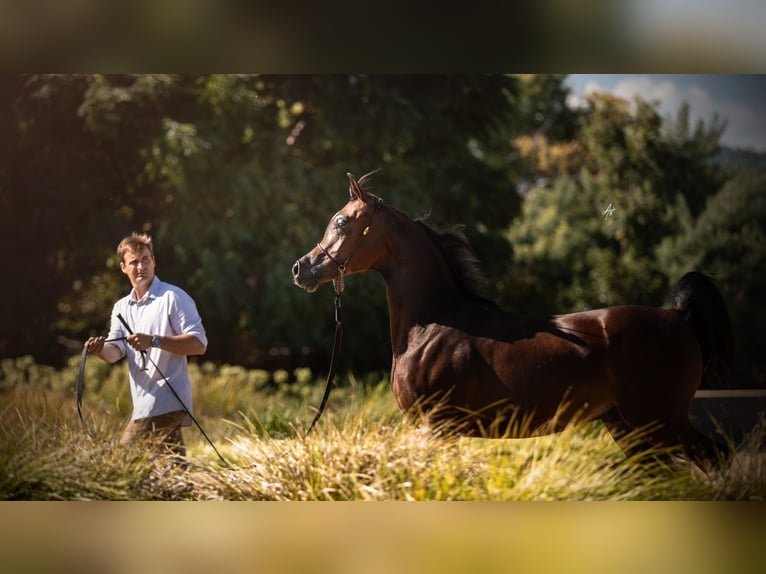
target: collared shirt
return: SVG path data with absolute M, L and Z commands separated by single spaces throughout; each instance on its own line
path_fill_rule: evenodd
M 162 336 L 192 334 L 206 346 L 208 342 L 204 328 L 194 300 L 184 291 L 178 287 L 161 281 L 156 275 L 143 299 L 137 300 L 135 290 L 115 303 L 112 311 L 109 338 L 125 337 L 129 334 L 118 317 L 120 313 L 134 333 L 143 333 Z M 185 407 L 192 414 L 192 395 L 186 356 L 168 352 L 157 348 L 151 348 L 145 352 L 152 360 L 146 360 L 146 370 L 142 370 L 144 364 L 141 354 L 123 340 L 113 342 L 128 359 L 133 409 L 131 420 L 144 418 L 181 410 Z M 180 405 L 178 399 L 171 390 L 164 387 L 169 384 L 184 404 Z M 191 419 L 187 416 L 184 425 L 191 425 Z

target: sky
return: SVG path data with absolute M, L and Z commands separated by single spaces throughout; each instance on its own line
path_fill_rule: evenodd
M 728 122 L 720 142 L 725 146 L 766 153 L 766 74 L 759 75 L 691 74 L 683 75 L 633 74 L 574 74 L 567 77 L 567 83 L 572 89 L 572 104 L 578 104 L 586 94 L 595 91 L 607 91 L 631 101 L 636 94 L 648 101 L 658 101 L 660 113 L 664 116 L 675 116 L 684 101 L 690 105 L 690 117 L 693 127 L 699 118 L 709 124 L 715 113 Z

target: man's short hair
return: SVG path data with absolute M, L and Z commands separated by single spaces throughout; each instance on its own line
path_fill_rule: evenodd
M 130 250 L 134 252 L 140 252 L 143 248 L 147 248 L 152 256 L 154 257 L 152 240 L 150 236 L 144 233 L 141 234 L 133 232 L 131 235 L 121 240 L 117 247 L 117 253 L 120 261 L 124 262 L 124 255 L 126 250 Z

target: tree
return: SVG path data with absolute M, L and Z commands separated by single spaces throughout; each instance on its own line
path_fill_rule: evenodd
M 105 251 L 98 249 L 101 229 L 117 228 L 123 215 L 119 209 L 104 209 L 112 201 L 119 203 L 122 196 L 111 198 L 125 187 L 122 182 L 123 171 L 113 161 L 120 150 L 106 146 L 86 129 L 79 113 L 83 95 L 91 80 L 82 76 L 22 76 L 3 79 L 2 91 L 5 97 L 3 128 L 3 164 L 0 170 L 0 201 L 3 205 L 0 215 L 0 256 L 7 265 L 3 289 L 4 306 L 0 331 L 0 352 L 7 356 L 33 352 L 42 360 L 53 360 L 62 353 L 58 341 L 60 315 L 69 313 L 71 299 L 62 301 L 62 294 L 78 290 L 90 284 L 91 275 L 87 272 L 94 264 L 102 268 L 106 259 Z
M 17 299 L 0 334 L 4 354 L 32 353 L 49 363 L 59 361 L 66 350 L 56 343 L 60 334 L 74 341 L 105 330 L 109 304 L 127 290 L 116 266 L 114 244 L 133 229 L 153 234 L 161 278 L 185 286 L 198 302 L 211 338 L 210 359 L 265 365 L 325 364 L 333 326 L 331 295 L 309 297 L 291 284 L 290 269 L 295 259 L 316 243 L 330 215 L 347 198 L 345 172 L 359 174 L 383 167 L 374 191 L 414 216 L 430 212 L 433 225 L 470 221 L 487 260 L 503 260 L 492 251 L 503 246 L 502 232 L 518 210 L 519 201 L 501 157 L 505 131 L 514 112 L 516 79 L 505 76 L 193 76 L 163 75 L 24 76 L 7 80 L 4 149 L 11 150 L 0 173 L 0 200 L 4 201 L 3 242 L 10 280 L 5 286 Z M 345 355 L 350 366 L 385 367 L 390 356 L 382 283 L 373 276 L 349 278 L 356 296 L 346 298 L 347 318 L 358 317 L 359 336 L 348 336 Z M 20 241 L 32 221 L 38 233 L 27 243 Z M 23 337 L 11 325 L 24 325 Z M 12 257 L 14 250 L 24 252 L 25 258 Z
M 761 326 L 766 323 L 766 315 L 761 299 L 766 287 L 763 270 L 766 265 L 766 168 L 746 169 L 734 175 L 718 193 L 708 199 L 704 210 L 696 220 L 688 220 L 680 234 L 666 240 L 659 251 L 660 260 L 669 273 L 677 275 L 688 269 L 702 269 L 712 276 L 719 284 L 729 307 L 735 334 L 735 345 L 737 353 L 738 379 L 735 385 L 745 387 L 766 386 L 766 364 Z
M 637 98 L 632 102 L 607 94 L 593 94 L 582 114 L 575 155 L 566 158 L 582 159 L 578 171 L 571 165 L 553 170 L 553 185 L 533 188 L 524 204 L 520 218 L 509 228 L 508 236 L 521 279 L 515 279 L 515 285 L 527 288 L 519 299 L 528 308 L 530 299 L 548 305 L 548 311 L 559 312 L 623 303 L 660 304 L 670 284 L 677 279 L 668 277 L 657 259 L 656 250 L 664 239 L 676 233 L 684 216 L 694 217 L 688 204 L 700 193 L 713 194 L 723 180 L 712 161 L 720 129 L 718 125 L 689 134 L 686 130 L 668 132 L 655 105 Z M 682 177 L 675 165 L 684 167 L 701 166 L 693 177 Z M 535 160 L 552 155 L 544 149 L 535 151 Z

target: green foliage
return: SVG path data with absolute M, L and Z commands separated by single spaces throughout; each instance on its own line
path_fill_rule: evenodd
M 719 284 L 731 306 L 733 322 L 737 343 L 740 385 L 766 387 L 766 368 L 761 360 L 763 348 L 761 330 L 766 318 L 761 300 L 762 294 L 766 292 L 763 269 L 766 263 L 766 198 L 763 193 L 766 188 L 766 168 L 743 170 L 727 182 L 717 194 L 709 198 L 704 210 L 696 220 L 689 220 L 678 235 L 667 239 L 658 251 L 659 258 L 666 269 L 673 274 L 692 268 L 705 269 Z
M 657 249 L 664 239 L 674 236 L 693 215 L 689 202 L 705 189 L 715 190 L 719 177 L 712 162 L 720 130 L 717 125 L 705 130 L 703 125 L 691 136 L 686 129 L 678 128 L 666 135 L 656 106 L 638 99 L 633 103 L 605 94 L 593 94 L 581 119 L 579 139 L 585 153 L 582 167 L 577 173 L 560 175 L 550 187 L 533 187 L 524 203 L 521 216 L 509 229 L 508 238 L 514 249 L 514 256 L 523 273 L 540 278 L 540 283 L 526 286 L 536 291 L 522 296 L 547 304 L 552 312 L 619 304 L 661 304 L 669 285 L 681 276 L 669 277 L 658 262 Z M 705 165 L 703 172 L 682 178 L 676 170 Z M 708 185 L 701 192 L 699 184 L 702 180 Z M 681 113 L 681 125 L 688 111 Z
M 481 229 L 480 249 L 495 246 L 518 206 L 505 166 L 496 161 L 504 127 L 512 115 L 516 81 L 508 76 L 424 76 L 88 75 L 84 76 L 26 76 L 6 81 L 10 113 L 4 117 L 5 139 L 21 141 L 19 146 L 5 145 L 8 171 L 0 169 L 3 210 L 0 255 L 13 266 L 5 287 L 17 296 L 0 329 L 3 352 L 10 357 L 29 353 L 60 365 L 62 351 L 57 336 L 79 340 L 104 331 L 110 304 L 128 289 L 114 259 L 114 247 L 122 236 L 134 230 L 151 232 L 155 240 L 159 276 L 188 290 L 197 301 L 210 336 L 210 359 L 292 370 L 301 363 L 326 364 L 333 323 L 332 307 L 292 286 L 291 264 L 318 241 L 329 217 L 347 198 L 345 171 L 361 174 L 385 167 L 376 191 L 415 216 L 431 211 L 435 225 L 445 225 L 470 217 Z M 363 337 L 347 340 L 347 364 L 377 369 L 389 362 L 385 304 L 380 283 L 371 277 L 359 279 L 361 295 L 348 303 L 350 314 L 373 313 Z M 506 204 L 506 209 L 485 210 L 487 202 Z M 39 233 L 28 234 L 30 222 Z
M 335 322 L 330 287 L 310 296 L 291 284 L 292 263 L 316 244 L 330 216 L 347 200 L 345 171 L 360 175 L 381 167 L 371 190 L 414 217 L 425 216 L 435 228 L 463 222 L 487 278 L 486 296 L 517 312 L 557 313 L 617 303 L 661 304 L 670 285 L 691 268 L 719 276 L 743 341 L 758 341 L 761 245 L 760 198 L 754 191 L 763 181 L 747 183 L 740 163 L 717 161 L 719 139 L 726 126 L 718 117 L 692 127 L 687 104 L 671 120 L 659 116 L 657 104 L 594 93 L 583 110 L 570 108 L 563 76 L 557 75 L 146 75 L 33 75 L 0 77 L 0 257 L 6 266 L 0 317 L 0 357 L 34 356 L 37 361 L 62 367 L 87 336 L 105 333 L 111 304 L 129 290 L 113 249 L 122 235 L 145 230 L 154 236 L 159 276 L 186 289 L 198 303 L 211 342 L 206 358 L 219 363 L 286 371 L 291 382 L 298 367 L 319 373 L 328 363 Z M 356 372 L 375 372 L 389 367 L 388 313 L 381 278 L 370 274 L 349 277 L 344 309 L 343 367 Z M 745 380 L 763 382 L 763 346 L 744 342 Z
M 564 83 L 565 77 L 562 75 L 532 74 L 520 76 L 519 83 L 518 110 L 516 132 L 524 134 L 530 133 L 545 134 L 549 139 L 557 141 L 571 139 L 575 135 L 578 121 L 576 112 L 569 107 L 567 102 L 570 92 Z

